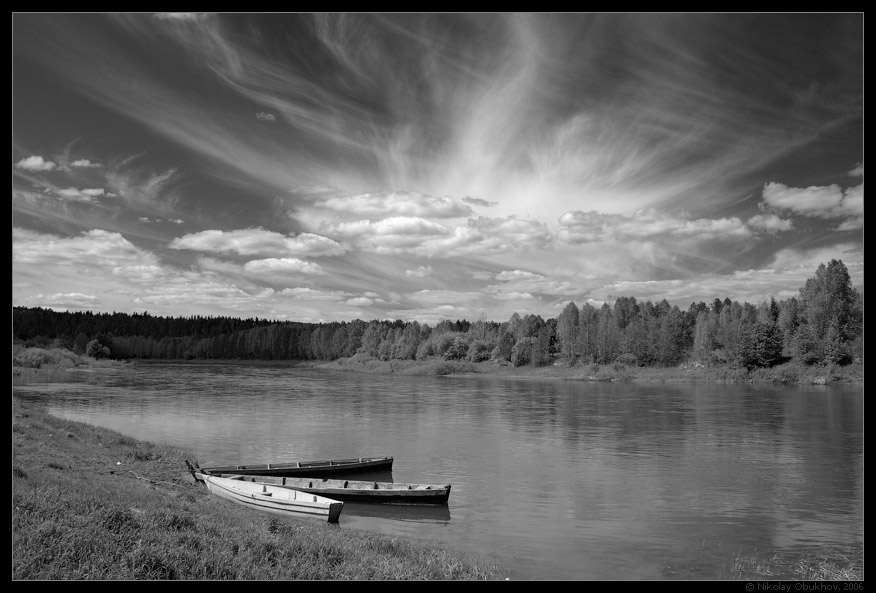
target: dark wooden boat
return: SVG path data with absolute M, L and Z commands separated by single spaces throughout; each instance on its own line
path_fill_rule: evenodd
M 303 492 L 345 502 L 415 505 L 447 505 L 452 485 L 422 484 L 414 484 L 387 482 L 291 477 L 227 474 L 212 471 L 204 475 L 223 477 L 231 477 L 260 485 L 292 489 Z M 206 473 L 202 468 L 201 473 Z
M 216 475 L 224 474 L 245 475 L 254 475 L 280 477 L 316 477 L 321 478 L 391 470 L 393 462 L 393 457 L 370 457 L 363 458 L 274 463 L 218 466 L 201 468 L 195 461 L 193 465 L 186 461 L 193 475 L 198 472 Z

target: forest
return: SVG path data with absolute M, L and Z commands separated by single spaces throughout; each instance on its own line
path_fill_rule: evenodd
M 820 265 L 794 298 L 753 304 L 717 298 L 710 303 L 694 302 L 684 311 L 664 300 L 654 303 L 624 296 L 598 307 L 570 302 L 555 319 L 514 313 L 506 322 L 443 320 L 433 327 L 413 321 L 387 320 L 311 323 L 196 316 L 181 318 L 153 316 L 146 313 L 57 312 L 50 309 L 13 307 L 13 348 L 63 349 L 94 358 L 184 360 L 313 360 L 328 361 L 356 356 L 384 360 L 462 360 L 474 362 L 495 361 L 516 366 L 544 366 L 561 360 L 570 363 L 621 363 L 632 366 L 672 366 L 692 360 L 707 365 L 728 364 L 749 369 L 772 366 L 792 360 L 804 365 L 861 363 L 863 356 L 863 295 L 853 287 L 846 266 L 839 259 Z

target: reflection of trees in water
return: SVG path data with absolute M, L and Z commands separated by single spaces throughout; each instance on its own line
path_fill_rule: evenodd
M 785 419 L 785 412 L 783 402 L 785 395 L 776 390 L 751 390 L 743 387 L 740 397 L 741 410 L 746 424 L 777 432 L 783 426 Z
M 863 489 L 863 395 L 852 390 L 826 390 L 800 394 L 792 394 L 784 399 L 788 429 L 787 433 L 792 437 L 786 446 L 788 454 L 801 461 L 801 483 L 825 504 L 842 508 L 854 502 Z
M 669 386 L 645 386 L 630 384 L 602 383 L 584 383 L 570 385 L 560 403 L 560 416 L 562 423 L 564 441 L 573 445 L 599 438 L 608 440 L 619 452 L 635 454 L 645 451 L 652 452 L 658 449 L 672 448 L 683 442 L 682 436 L 695 421 L 690 397 L 684 390 Z

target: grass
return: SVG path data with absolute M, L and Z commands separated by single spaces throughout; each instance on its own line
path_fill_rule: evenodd
M 740 552 L 728 553 L 720 542 L 704 541 L 695 545 L 691 560 L 665 566 L 663 572 L 664 577 L 679 580 L 713 578 L 720 580 L 769 581 L 863 581 L 863 544 L 840 547 L 828 545 L 808 547 L 796 550 Z
M 432 376 L 454 374 L 465 374 L 482 372 L 487 368 L 481 364 L 464 361 L 451 361 L 435 358 L 423 361 L 407 360 L 391 360 L 385 361 L 358 354 L 350 358 L 336 360 L 318 365 L 321 368 L 375 374 L 396 374 L 412 376 Z
M 827 547 L 814 548 L 796 552 L 786 552 L 766 554 L 752 554 L 738 555 L 730 569 L 735 578 L 749 580 L 859 581 L 863 581 L 863 545 L 846 549 Z
M 382 361 L 361 354 L 348 358 L 313 365 L 323 369 L 376 374 L 390 374 L 413 375 L 484 374 L 521 378 L 654 383 L 660 383 L 779 384 L 821 385 L 834 384 L 863 384 L 863 366 L 859 363 L 845 366 L 827 365 L 808 367 L 788 363 L 767 369 L 757 369 L 750 371 L 727 364 L 711 366 L 694 363 L 687 363 L 672 367 L 636 367 L 617 362 L 609 364 L 581 363 L 571 365 L 561 359 L 549 365 L 536 367 L 529 365 L 517 367 L 492 361 L 481 362 L 447 361 L 435 358 L 420 361 L 410 360 L 398 360 Z
M 48 415 L 40 405 L 13 399 L 12 578 L 20 580 L 498 580 L 498 569 L 419 540 L 385 536 L 344 528 L 308 518 L 297 519 L 256 512 L 214 496 L 194 481 L 184 462 L 192 453 L 136 440 L 113 431 Z

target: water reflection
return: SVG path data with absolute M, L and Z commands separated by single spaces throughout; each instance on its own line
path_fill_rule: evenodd
M 448 523 L 451 519 L 450 509 L 448 505 L 410 505 L 376 504 L 358 503 L 348 502 L 344 504 L 343 515 L 348 516 L 369 517 L 397 521 L 432 523 Z

